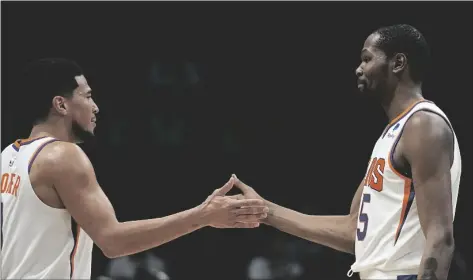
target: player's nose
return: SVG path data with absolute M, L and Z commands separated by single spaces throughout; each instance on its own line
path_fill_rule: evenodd
M 99 112 L 99 107 L 98 106 L 94 101 L 93 106 L 93 112 L 94 114 L 98 114 Z
M 357 67 L 355 71 L 355 73 L 358 78 L 362 76 L 363 75 L 363 71 L 362 71 L 361 67 Z

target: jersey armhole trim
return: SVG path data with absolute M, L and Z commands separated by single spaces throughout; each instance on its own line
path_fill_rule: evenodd
M 394 125 L 397 123 L 412 111 L 417 105 L 422 103 L 425 102 L 434 103 L 430 101 L 425 99 L 422 99 L 415 102 L 409 106 L 400 114 L 392 120 L 384 130 L 381 138 L 384 138 L 393 125 Z
M 79 239 L 81 231 L 80 227 L 72 217 L 71 218 L 71 224 L 72 236 L 74 241 L 74 245 L 71 251 L 70 256 L 70 279 L 73 279 L 75 267 L 75 259 L 78 248 L 79 243 Z
M 423 111 L 429 112 L 437 115 L 443 119 L 449 127 L 452 133 L 452 137 L 453 137 L 452 141 L 453 145 L 452 149 L 453 155 L 455 152 L 455 147 L 456 143 L 455 138 L 455 134 L 452 126 L 450 122 L 441 114 L 433 110 L 426 108 L 424 109 L 420 109 L 412 114 L 407 119 L 392 147 L 390 153 L 389 151 L 388 162 L 389 166 L 394 173 L 404 179 L 412 180 L 413 179 L 403 174 L 397 170 L 394 166 L 394 153 L 398 143 L 402 136 L 405 127 L 410 118 L 417 113 Z M 453 166 L 454 159 L 453 158 L 450 168 Z M 412 174 L 412 172 L 409 173 Z
M 391 169 L 394 173 L 400 177 L 405 180 L 410 180 L 412 179 L 408 177 L 399 171 L 394 167 L 394 153 L 398 143 L 402 136 L 405 126 L 405 125 L 409 119 L 412 115 L 406 121 L 406 122 L 397 136 L 397 137 L 393 145 L 392 146 L 388 156 L 388 164 Z

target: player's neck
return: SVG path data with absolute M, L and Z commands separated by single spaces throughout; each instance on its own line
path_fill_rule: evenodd
M 416 102 L 423 99 L 422 93 L 421 84 L 399 84 L 394 91 L 390 99 L 385 101 L 382 105 L 387 116 L 390 122 L 405 111 L 407 108 Z
M 75 142 L 74 138 L 71 132 L 67 127 L 67 126 L 61 123 L 62 120 L 58 120 L 56 121 L 47 121 L 33 126 L 32 130 L 30 134 L 30 138 L 40 137 L 44 136 L 51 137 L 57 139 L 61 141 L 70 142 Z

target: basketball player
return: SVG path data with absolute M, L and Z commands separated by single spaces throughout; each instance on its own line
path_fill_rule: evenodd
M 91 90 L 80 68 L 73 62 L 62 59 L 46 59 L 33 63 L 28 69 L 22 84 L 27 85 L 28 102 L 34 102 L 36 110 L 35 121 L 29 138 L 16 141 L 2 152 L 1 196 L 3 209 L 1 266 L 3 279 L 90 279 L 93 242 L 110 258 L 127 255 L 150 249 L 206 226 L 221 228 L 253 228 L 258 226 L 260 219 L 266 217 L 267 208 L 262 200 L 254 199 L 238 200 L 224 195 L 233 187 L 235 178 L 231 178 L 223 187 L 216 190 L 200 205 L 188 210 L 162 218 L 125 222 L 118 222 L 113 207 L 97 182 L 93 167 L 87 156 L 76 144 L 93 135 L 96 124 L 96 115 L 99 110 L 92 98 Z
M 459 188 L 461 169 L 461 161 L 458 143 L 448 118 L 434 103 L 423 98 L 421 89 L 423 76 L 429 56 L 428 45 L 420 32 L 410 25 L 396 25 L 378 29 L 366 39 L 361 54 L 361 63 L 356 70 L 359 91 L 379 100 L 389 119 L 389 123 L 375 145 L 367 171 L 354 197 L 349 214 L 341 216 L 315 216 L 302 214 L 267 201 L 270 211 L 264 223 L 283 231 L 341 251 L 355 254 L 357 260 L 352 266 L 348 276 L 358 271 L 361 279 L 396 279 L 400 280 L 423 279 L 446 280 L 454 249 L 453 223 Z M 254 189 L 237 180 L 236 186 L 242 190 L 246 198 L 262 198 Z

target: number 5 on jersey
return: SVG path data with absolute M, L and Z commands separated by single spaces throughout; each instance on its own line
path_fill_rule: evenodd
M 381 158 L 373 158 L 370 165 L 369 169 L 363 183 L 364 186 L 369 186 L 370 188 L 380 192 L 383 190 L 383 177 L 385 165 L 385 159 Z M 371 195 L 368 193 L 364 193 L 362 199 L 362 203 L 360 208 L 359 219 L 359 224 L 363 224 L 363 228 L 361 231 L 358 227 L 357 232 L 357 239 L 362 242 L 366 236 L 368 228 L 368 223 L 369 221 L 368 214 L 363 212 L 365 204 L 371 202 Z

